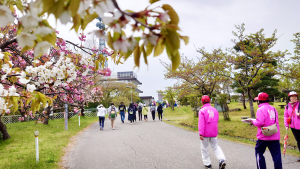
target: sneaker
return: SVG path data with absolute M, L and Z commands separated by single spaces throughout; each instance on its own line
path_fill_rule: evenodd
M 210 165 L 204 167 L 207 169 L 212 169 L 212 166 Z
M 101 128 L 100 129 L 101 131 Z
M 219 165 L 219 169 L 225 169 L 226 164 L 224 160 L 223 160 L 221 161 L 220 161 Z
M 299 162 L 300 162 L 300 158 L 296 161 Z
M 114 131 L 114 128 L 113 129 Z

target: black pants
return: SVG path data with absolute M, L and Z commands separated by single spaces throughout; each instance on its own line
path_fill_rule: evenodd
M 147 115 L 144 115 L 144 119 L 147 119 Z
M 296 140 L 297 142 L 299 152 L 300 150 L 300 130 L 299 130 L 292 128 L 291 129 Z
M 142 111 L 138 111 L 139 119 L 140 122 L 142 119 Z
M 158 112 L 158 117 L 160 121 L 162 118 L 162 112 Z
M 136 114 L 135 112 L 133 121 L 136 121 Z
M 150 112 L 152 113 L 152 117 L 154 121 L 155 119 L 155 111 Z

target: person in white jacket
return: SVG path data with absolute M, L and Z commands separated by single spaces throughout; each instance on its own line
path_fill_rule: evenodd
M 97 115 L 99 118 L 100 131 L 101 130 L 105 129 L 104 128 L 104 124 L 105 118 L 106 110 L 102 104 L 101 103 L 98 107 L 97 105 L 97 111 L 98 109 Z

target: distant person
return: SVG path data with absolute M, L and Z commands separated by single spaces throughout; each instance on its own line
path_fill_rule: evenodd
M 144 120 L 147 121 L 148 121 L 147 114 L 148 116 L 148 107 L 147 109 L 146 104 L 143 105 L 142 113 L 144 116 Z
M 287 131 L 289 128 L 290 127 L 297 142 L 299 153 L 300 151 L 300 114 L 299 110 L 300 110 L 298 98 L 298 94 L 294 91 L 291 91 L 288 95 L 288 100 L 290 101 L 287 105 L 284 112 L 284 124 L 286 128 Z M 300 158 L 296 161 L 299 162 L 300 162 Z
M 122 123 L 124 123 L 126 111 L 126 107 L 123 102 L 119 103 L 121 104 L 119 107 L 119 111 L 121 118 Z
M 134 105 L 132 104 L 134 103 L 130 103 L 130 105 L 128 109 L 128 118 L 131 124 L 132 125 L 134 121 L 134 118 L 136 110 Z
M 133 106 L 135 110 L 134 115 L 134 122 L 136 122 L 136 111 L 138 110 L 136 102 L 133 102 Z
M 109 114 L 109 116 L 108 116 L 111 121 L 111 124 L 113 131 L 115 128 L 114 129 L 115 125 L 115 121 L 117 116 L 117 109 L 114 105 L 114 103 L 111 103 L 111 105 L 108 110 Z
M 141 103 L 139 103 L 138 107 L 138 111 L 139 121 L 142 121 L 142 116 L 143 104 Z
M 163 121 L 162 120 L 162 118 L 163 108 L 160 102 L 159 105 L 157 108 L 158 116 L 159 120 Z
M 258 99 L 259 105 L 256 114 L 256 120 L 252 120 L 253 126 L 254 124 L 257 128 L 257 140 L 255 149 L 257 168 L 260 169 L 266 169 L 266 164 L 264 156 L 265 151 L 268 146 L 268 148 L 272 156 L 274 164 L 274 169 L 282 169 L 281 149 L 280 148 L 280 131 L 278 117 L 278 113 L 276 109 L 270 105 L 269 104 L 269 98 L 267 93 L 261 93 L 258 95 Z M 275 134 L 267 136 L 262 132 L 262 129 L 273 125 L 276 124 L 277 126 L 277 131 Z
M 211 169 L 212 168 L 211 161 L 209 157 L 209 152 L 208 148 L 209 144 L 210 144 L 215 154 L 215 155 L 219 161 L 219 169 L 225 169 L 226 164 L 225 161 L 226 160 L 224 154 L 222 150 L 218 145 L 217 137 L 218 133 L 218 124 L 219 114 L 217 110 L 213 107 L 210 104 L 210 100 L 209 96 L 205 95 L 201 99 L 203 107 L 200 109 L 199 114 L 199 119 L 198 126 L 201 145 L 201 150 L 203 162 L 205 166 L 207 169 Z
M 155 103 L 152 103 L 150 109 L 150 113 L 151 111 L 153 121 L 155 121 L 155 114 L 156 108 L 154 104 Z
M 101 103 L 98 107 L 97 105 L 97 111 L 98 109 L 97 115 L 99 118 L 99 122 L 100 130 L 103 130 L 104 128 L 104 124 L 105 118 L 106 110 L 102 104 Z

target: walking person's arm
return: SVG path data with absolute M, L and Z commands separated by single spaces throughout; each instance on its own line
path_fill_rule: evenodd
M 199 134 L 200 140 L 204 140 L 203 135 L 205 130 L 205 126 L 204 113 L 200 110 L 198 114 L 199 118 L 198 125 Z
M 289 128 L 289 123 L 288 125 L 287 120 L 289 117 L 288 111 L 287 107 L 289 106 L 287 106 L 285 107 L 284 116 L 284 125 L 287 131 Z M 299 104 L 298 105 L 299 107 Z

